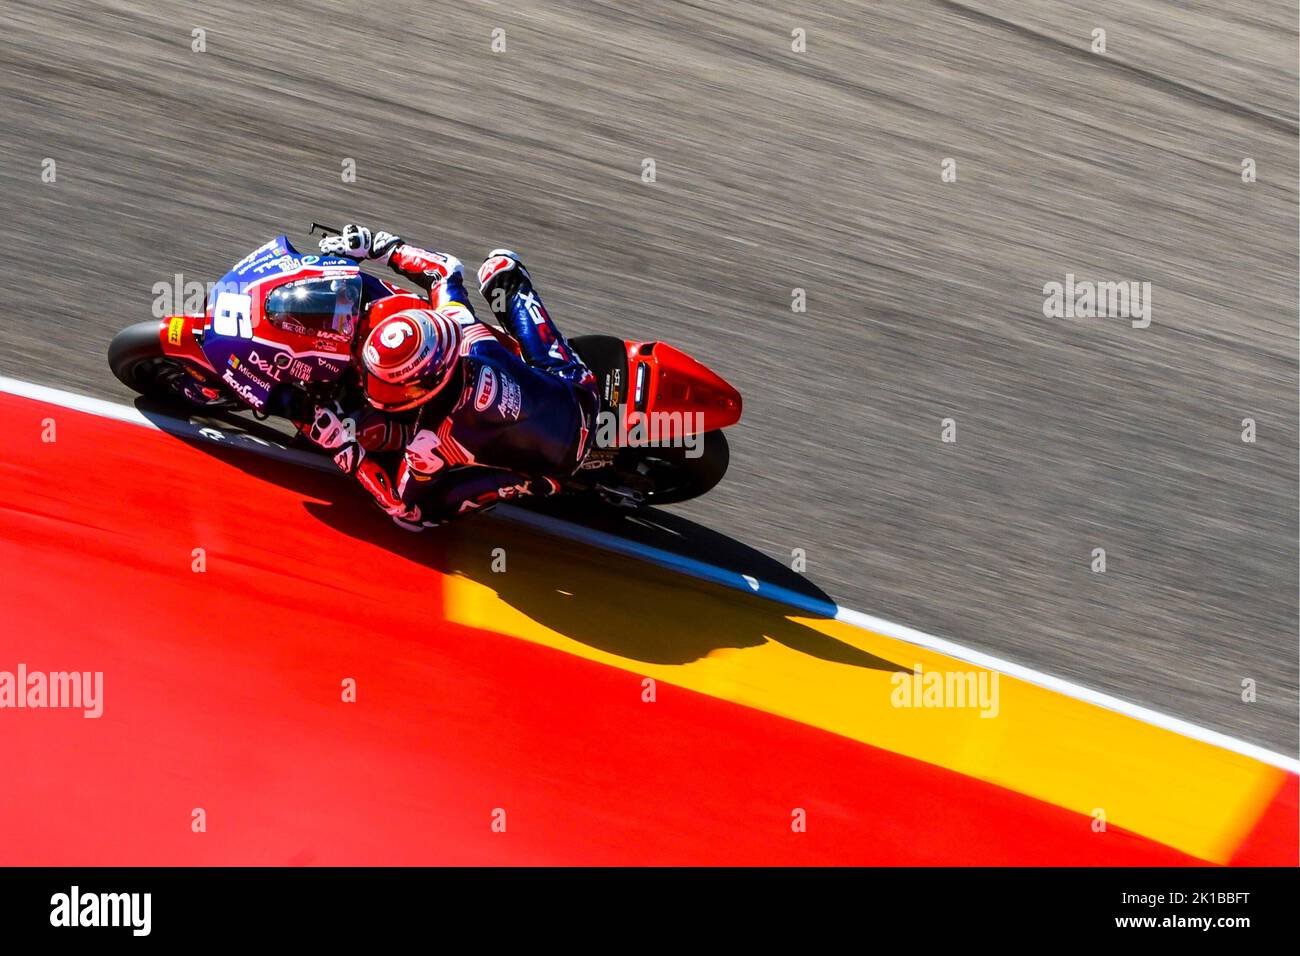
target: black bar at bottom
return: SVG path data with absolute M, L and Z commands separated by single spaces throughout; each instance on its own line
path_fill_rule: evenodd
M 620 939 L 672 940 L 683 945 L 709 940 L 772 942 L 775 933 L 829 940 L 846 934 L 863 942 L 900 932 L 926 945 L 942 938 L 987 943 L 1003 935 L 1030 932 L 1061 940 L 1105 937 L 1181 941 L 1196 935 L 1230 945 L 1244 934 L 1295 932 L 1300 869 L 460 869 L 42 868 L 0 870 L 0 929 L 6 942 L 33 937 L 85 942 L 144 940 L 215 942 L 384 940 L 431 934 L 447 942 L 462 931 L 487 943 L 515 937 L 542 946 L 555 939 L 613 944 Z M 148 894 L 148 936 L 144 930 L 144 893 Z M 118 926 L 70 925 L 111 921 L 116 914 Z M 73 917 L 72 886 L 79 906 Z

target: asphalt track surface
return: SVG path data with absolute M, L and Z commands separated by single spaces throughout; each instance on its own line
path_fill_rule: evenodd
M 738 3 L 539 4 L 41 3 L 0 12 L 0 191 L 6 259 L 0 266 L 0 373 L 127 401 L 102 356 L 115 330 L 149 315 L 156 281 L 216 279 L 232 261 L 281 230 L 304 246 L 307 222 L 361 219 L 474 262 L 502 243 L 524 253 L 562 329 L 671 340 L 725 374 L 747 398 L 727 481 L 705 500 L 674 510 L 673 532 L 638 526 L 637 532 L 713 555 L 750 546 L 769 556 L 760 577 L 805 549 L 808 581 L 837 600 L 1295 755 L 1297 750 L 1297 30 L 1291 3 L 944 2 L 784 5 Z M 1042 286 L 1066 277 L 1152 282 L 1154 321 L 1044 319 Z M 1107 29 L 1107 54 L 1087 50 L 1096 26 Z M 940 442 L 941 419 L 956 419 L 958 442 Z M 1107 550 L 1106 574 L 1089 571 L 1094 547 Z M 1258 442 L 1241 442 L 1242 418 L 1258 422 Z M 955 158 L 958 181 L 941 183 L 940 162 Z M 793 288 L 806 289 L 808 312 L 790 311 Z M 807 52 L 790 51 L 792 29 L 807 30 Z M 206 29 L 207 53 L 191 52 L 192 29 Z M 1258 682 L 1258 700 L 1241 702 L 1242 678 Z M 1258 182 L 1241 182 L 1244 157 L 1256 160 Z M 40 181 L 45 157 L 57 160 L 56 182 Z M 643 159 L 656 161 L 656 183 L 641 182 Z M 343 160 L 356 160 L 357 182 L 341 181 Z M 506 29 L 506 52 L 489 47 L 496 27 Z

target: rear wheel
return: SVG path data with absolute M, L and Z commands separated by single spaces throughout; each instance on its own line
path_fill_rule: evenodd
M 726 473 L 729 463 L 729 445 L 722 431 L 717 430 L 705 433 L 699 455 L 688 455 L 689 449 L 682 447 L 651 448 L 635 454 L 635 472 L 649 484 L 644 494 L 646 504 L 659 505 L 677 503 L 701 496 L 717 485 Z
M 126 386 L 148 398 L 169 402 L 181 401 L 188 405 L 199 405 L 210 408 L 233 407 L 235 403 L 225 395 L 203 402 L 197 402 L 184 390 L 184 386 L 196 384 L 185 363 L 165 354 L 160 341 L 160 329 L 158 321 L 147 321 L 132 325 L 120 331 L 111 342 L 108 351 L 108 362 L 113 375 Z M 198 394 L 192 387 L 189 394 Z

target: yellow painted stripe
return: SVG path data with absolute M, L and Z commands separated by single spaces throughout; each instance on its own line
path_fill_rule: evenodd
M 775 714 L 1006 787 L 1129 830 L 1212 862 L 1226 862 L 1262 813 L 1285 772 L 1254 760 L 1006 676 L 983 672 L 963 662 L 834 620 L 786 616 L 788 608 L 680 576 L 637 560 L 593 553 L 575 545 L 511 528 L 504 572 L 491 568 L 493 544 L 479 536 L 455 546 L 454 563 L 467 573 L 446 579 L 444 611 L 449 620 L 543 644 L 574 655 Z M 962 707 L 904 706 L 903 677 L 921 671 L 983 674 L 989 692 L 996 686 L 996 708 Z

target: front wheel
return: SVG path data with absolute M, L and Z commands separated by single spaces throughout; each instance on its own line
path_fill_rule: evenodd
M 129 388 L 148 398 L 166 402 L 181 401 L 188 405 L 199 405 L 209 408 L 233 407 L 235 403 L 211 385 L 202 390 L 183 361 L 165 354 L 160 339 L 160 327 L 158 321 L 146 321 L 129 326 L 116 334 L 108 348 L 108 363 L 115 377 Z M 196 397 L 211 392 L 206 401 Z

